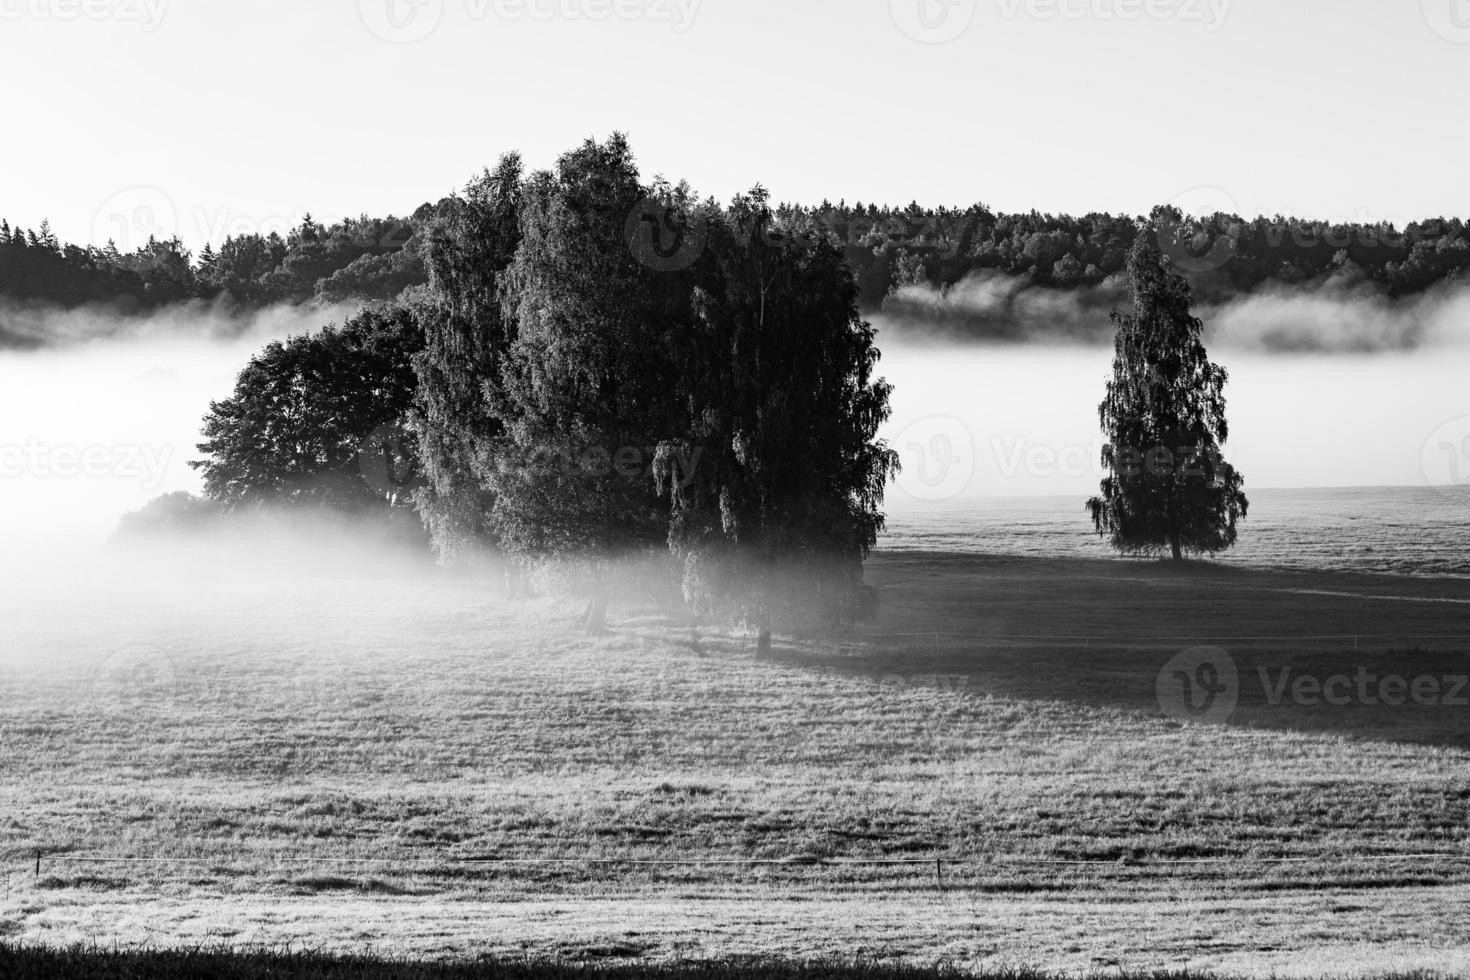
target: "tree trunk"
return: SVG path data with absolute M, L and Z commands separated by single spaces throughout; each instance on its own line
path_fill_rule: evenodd
M 606 612 L 608 605 L 608 597 L 605 590 L 599 589 L 598 593 L 591 599 L 583 616 L 584 629 L 586 636 L 600 636 L 606 634 Z
M 689 645 L 693 652 L 701 658 L 706 655 L 701 636 L 702 617 L 697 613 L 692 613 L 689 619 L 690 638 Z
M 586 636 L 598 636 L 606 633 L 606 612 L 608 607 L 610 588 L 605 567 L 600 566 L 595 570 L 594 593 L 581 619 Z

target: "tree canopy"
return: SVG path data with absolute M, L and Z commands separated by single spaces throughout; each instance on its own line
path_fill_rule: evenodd
M 883 523 L 878 509 L 897 458 L 875 438 L 888 413 L 888 386 L 872 378 L 878 355 L 872 329 L 857 316 L 857 284 L 829 234 L 806 216 L 772 210 L 762 189 L 738 198 L 726 209 L 661 180 L 644 185 L 626 140 L 618 134 L 602 144 L 591 140 L 560 158 L 555 169 L 522 177 L 513 157 L 446 209 L 426 248 L 432 281 L 427 348 L 420 360 L 417 424 L 431 475 L 425 506 L 447 537 L 468 526 L 515 560 L 582 562 L 604 586 L 606 562 L 632 554 L 673 553 L 683 564 L 686 596 L 707 611 L 751 610 L 768 627 L 772 604 L 779 571 L 799 565 L 820 601 L 840 615 L 862 609 L 861 566 Z
M 1133 300 L 1132 313 L 1113 312 L 1116 333 L 1113 372 L 1098 412 L 1107 440 L 1101 459 L 1106 472 L 1099 495 L 1087 503 L 1096 528 L 1119 551 L 1130 554 L 1170 553 L 1177 561 L 1186 552 L 1212 554 L 1231 547 L 1237 539 L 1237 521 L 1247 515 L 1242 476 L 1221 456 L 1220 447 L 1229 436 L 1223 394 L 1228 372 L 1209 360 L 1201 338 L 1202 322 L 1191 313 L 1191 290 L 1184 278 L 1173 271 L 1150 235 L 1138 236 L 1129 254 L 1128 270 Z M 1155 220 L 1169 217 L 1156 211 Z
M 415 390 L 411 358 L 422 348 L 422 334 L 412 310 L 399 306 L 368 308 L 342 325 L 268 344 L 240 373 L 232 396 L 212 404 L 203 424 L 204 441 L 197 446 L 203 458 L 189 463 L 202 473 L 206 496 L 231 508 L 249 504 L 309 502 L 347 508 L 406 503 L 418 466 L 412 438 L 399 429 Z
M 521 158 L 511 153 L 468 185 L 463 196 L 450 197 L 438 205 L 425 233 L 424 257 L 429 276 L 429 298 L 417 308 L 426 346 L 414 359 L 416 386 L 411 422 L 423 459 L 426 483 L 418 495 L 419 509 L 441 562 L 455 566 L 473 563 L 495 548 L 495 535 L 489 524 L 494 499 L 490 477 L 505 434 L 504 424 L 492 408 L 486 386 L 499 378 L 508 343 L 500 294 L 502 277 L 519 247 L 522 170 Z
M 879 357 L 872 328 L 858 316 L 855 282 L 840 253 L 809 219 L 774 214 L 762 189 L 758 188 L 721 210 L 704 215 L 713 267 L 707 281 L 695 287 L 693 322 L 674 349 L 688 433 L 662 446 L 657 476 L 674 504 L 669 543 L 685 562 L 684 589 L 688 601 L 711 611 L 732 600 L 760 625 L 764 644 L 776 606 L 803 607 L 847 619 L 865 612 L 870 595 L 861 585 L 861 567 L 884 524 L 880 509 L 886 485 L 898 468 L 896 454 L 877 439 L 877 429 L 889 416 L 889 385 L 872 377 Z

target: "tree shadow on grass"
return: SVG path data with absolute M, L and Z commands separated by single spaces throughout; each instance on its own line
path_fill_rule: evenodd
M 867 578 L 881 590 L 877 619 L 834 635 L 787 641 L 773 656 L 784 663 L 872 678 L 882 683 L 1026 700 L 1068 701 L 1189 721 L 1470 749 L 1470 580 L 1263 570 L 1212 563 L 1017 558 L 906 552 L 874 555 Z

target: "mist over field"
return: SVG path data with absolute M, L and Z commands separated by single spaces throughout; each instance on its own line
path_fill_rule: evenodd
M 1397 302 L 1368 287 L 1328 286 L 1265 290 L 1222 306 L 1199 308 L 1210 354 L 1230 372 L 1227 398 L 1232 432 L 1225 451 L 1253 487 L 1422 486 L 1427 480 L 1425 453 L 1434 454 L 1437 433 L 1458 440 L 1456 421 L 1465 418 L 1460 360 L 1470 343 L 1470 286 L 1451 286 Z M 948 478 L 943 495 L 1091 494 L 1102 475 L 1096 412 L 1112 362 L 1112 329 L 1107 315 L 1124 297 L 1101 289 L 1064 292 L 1027 288 L 1004 276 L 971 277 L 948 292 L 908 286 L 874 319 L 883 353 L 882 371 L 894 385 L 894 420 L 887 433 L 901 452 L 916 442 L 934 456 L 947 444 L 973 451 L 974 479 Z M 911 467 L 890 498 L 890 506 L 937 499 Z
M 1297 286 L 1266 285 L 1246 296 L 1214 303 L 1202 298 L 1194 312 L 1203 320 L 1206 343 L 1221 352 L 1258 351 L 1289 353 L 1364 353 L 1470 347 L 1470 283 L 1445 282 L 1424 293 L 1395 299 L 1371 283 L 1340 276 Z M 944 344 L 991 343 L 1111 345 L 1113 333 L 1108 312 L 1129 303 L 1125 287 L 1111 280 L 1099 286 L 1060 290 L 1036 286 L 1027 278 L 986 270 L 971 274 L 947 289 L 927 284 L 899 287 L 877 319 L 895 335 L 916 341 Z
M 0 312 L 7 336 L 50 339 L 44 348 L 0 350 L 0 416 L 8 421 L 0 446 L 0 528 L 13 550 L 33 557 L 96 550 L 123 516 L 163 493 L 200 488 L 189 465 L 209 401 L 229 396 L 237 373 L 266 342 L 341 321 L 351 308 L 281 307 L 245 314 L 188 303 L 143 318 L 93 308 L 65 312 L 10 308 Z M 890 511 L 964 497 L 1091 494 L 1099 477 L 1096 408 L 1111 361 L 1106 303 L 1096 295 L 1018 289 L 997 279 L 972 279 L 943 297 L 911 288 L 900 297 L 901 312 L 873 315 L 883 353 L 880 371 L 894 385 L 893 418 L 883 433 L 904 456 L 906 470 L 889 494 Z M 1263 293 L 1216 310 L 1202 310 L 1212 354 L 1230 370 L 1231 439 L 1225 448 L 1253 487 L 1423 485 L 1425 442 L 1464 413 L 1457 353 L 1470 339 L 1470 290 L 1460 286 L 1400 304 L 1352 290 Z M 1006 316 L 1015 329 L 989 343 L 957 342 L 950 329 L 956 310 L 969 317 Z M 1379 391 L 1416 392 L 1413 399 L 1373 397 Z M 1080 340 L 1084 325 L 1097 339 Z
M 10 547 L 35 556 L 95 549 L 117 525 L 119 517 L 165 492 L 198 490 L 199 481 L 186 462 L 195 457 L 201 420 L 211 401 L 227 397 L 247 360 L 271 340 L 315 330 L 350 313 L 352 308 L 281 307 L 238 313 L 203 304 L 181 304 L 142 318 L 94 308 L 72 310 L 8 307 L 0 311 L 0 323 L 9 337 L 47 338 L 45 346 L 0 350 L 0 417 L 6 420 L 0 448 L 0 521 Z
M 0 352 L 64 348 L 103 341 L 166 344 L 170 342 L 262 342 L 272 338 L 311 331 L 350 315 L 361 303 L 345 303 L 325 306 L 316 304 L 280 304 L 258 308 L 236 308 L 223 301 L 198 300 L 179 302 L 139 316 L 103 303 L 63 309 L 45 303 L 20 303 L 0 297 Z

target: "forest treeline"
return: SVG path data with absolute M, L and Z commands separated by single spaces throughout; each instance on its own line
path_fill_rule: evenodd
M 455 207 L 453 197 L 420 206 L 408 218 L 363 216 L 323 226 L 309 216 L 287 234 L 237 234 L 195 256 L 177 239 L 152 239 L 132 251 L 61 243 L 44 221 L 40 229 L 22 229 L 0 221 L 0 299 L 67 307 L 102 303 L 124 312 L 142 312 L 185 299 L 218 300 L 249 309 L 284 303 L 388 300 L 429 282 L 423 254 L 425 232 Z M 860 308 L 872 313 L 903 286 L 925 285 L 941 291 L 977 276 L 1005 276 L 1009 288 L 1031 288 L 1064 294 L 1117 289 L 1142 219 L 1096 212 L 1082 216 L 1001 213 L 979 204 L 964 208 L 902 207 L 824 202 L 816 207 L 776 206 L 777 217 L 823 228 L 855 274 Z M 1229 213 L 1191 219 L 1171 210 L 1174 220 L 1157 227 L 1162 250 L 1189 279 L 1198 299 L 1217 304 L 1271 285 L 1298 286 L 1319 281 L 1369 285 L 1388 297 L 1412 296 L 1462 276 L 1470 261 L 1465 221 L 1458 218 L 1434 218 L 1406 225 L 1332 223 L 1280 216 L 1245 219 Z
M 0 220 L 0 298 L 69 308 L 89 304 L 106 304 L 122 312 L 142 312 L 188 299 L 222 299 L 246 308 L 291 303 L 391 299 L 427 278 L 419 252 L 417 235 L 433 209 L 426 206 L 409 219 L 359 217 L 324 227 L 308 216 L 285 237 L 277 233 L 229 236 L 217 250 L 210 244 L 196 257 L 177 238 L 151 239 L 131 252 L 120 251 L 112 241 L 101 247 L 62 244 L 44 221 L 39 229 L 22 229 Z

